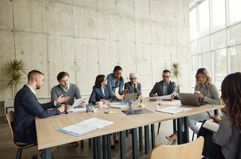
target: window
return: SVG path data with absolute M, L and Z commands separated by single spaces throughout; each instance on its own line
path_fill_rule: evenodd
M 212 69 L 211 60 L 211 54 L 209 53 L 211 52 L 202 54 L 202 66 L 200 67 L 203 67 L 209 70 L 210 73 Z
M 241 72 L 241 61 L 240 63 L 241 55 L 241 46 L 237 46 L 239 47 L 232 47 L 228 49 L 228 51 L 230 58 L 230 72 Z
M 209 33 L 209 2 L 208 0 L 204 0 L 199 6 L 199 24 L 200 34 L 205 34 Z
M 226 75 L 227 75 L 227 60 L 226 49 L 219 49 L 221 50 L 216 50 L 214 53 L 214 63 L 215 79 L 215 83 L 218 88 L 221 88 L 221 83 Z
M 241 44 L 241 24 L 237 24 L 239 25 L 235 25 L 229 28 L 228 31 L 229 37 L 228 44 L 230 45 L 234 45 Z
M 211 49 L 213 50 L 221 48 L 226 47 L 226 30 L 222 31 L 216 33 L 211 36 Z
M 230 15 L 230 24 L 235 23 L 241 20 L 241 8 L 240 10 L 241 5 L 241 1 L 239 0 L 229 0 L 229 7 L 230 5 L 229 9 L 230 13 L 229 11 Z
M 196 38 L 197 38 L 198 34 L 197 25 L 197 12 L 196 8 L 195 8 L 191 10 L 189 14 L 190 20 L 189 24 L 190 22 L 190 37 L 192 40 Z
M 199 53 L 202 53 L 210 51 L 210 40 L 209 36 L 207 37 L 205 37 L 199 40 Z
M 212 5 L 212 30 L 216 30 L 221 28 L 225 26 L 225 0 L 211 0 L 212 4 L 211 7 Z
M 190 37 L 196 37 L 191 39 L 192 65 L 192 80 L 197 70 L 200 67 L 204 67 L 208 69 L 212 76 L 213 82 L 220 90 L 221 83 L 226 75 L 233 72 L 241 71 L 241 6 L 241 0 L 199 0 L 195 4 L 190 11 L 190 25 L 191 29 L 190 33 Z M 192 29 L 194 25 L 196 30 Z M 195 85 L 195 81 L 191 84 Z M 197 21 L 194 24 L 193 21 Z

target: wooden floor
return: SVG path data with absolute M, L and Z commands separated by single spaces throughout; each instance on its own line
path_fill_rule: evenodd
M 55 159 L 91 159 L 92 157 L 92 149 L 88 147 L 88 141 L 84 141 L 84 149 L 81 149 L 80 146 L 79 146 L 75 148 L 70 144 L 59 146 L 60 147 L 54 149 L 53 155 Z M 0 158 L 3 159 L 13 159 L 15 158 L 16 150 L 17 150 L 12 143 L 10 131 L 8 126 L 6 123 L 2 122 L 0 125 Z M 160 134 L 156 137 L 156 145 L 164 144 L 168 144 L 168 141 L 164 137 L 172 132 L 172 123 L 171 121 L 167 121 L 162 123 Z M 23 154 L 22 159 L 31 159 L 32 155 L 37 154 L 38 152 L 37 147 L 34 147 L 23 151 Z M 127 137 L 126 138 L 127 154 L 127 159 L 131 159 L 131 136 Z M 112 158 L 114 159 L 118 159 L 119 157 L 119 148 L 118 143 L 113 151 L 112 149 Z M 138 159 L 148 159 L 150 154 L 146 155 L 142 152 L 138 151 Z M 159 124 L 154 124 L 156 125 L 156 129 L 155 129 L 157 132 L 157 125 Z

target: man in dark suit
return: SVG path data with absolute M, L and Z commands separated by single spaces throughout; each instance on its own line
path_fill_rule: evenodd
M 153 88 L 149 94 L 150 97 L 158 96 L 171 95 L 174 99 L 176 92 L 176 86 L 175 82 L 170 81 L 171 74 L 170 70 L 164 70 L 162 76 L 163 80 L 159 81 L 161 82 L 156 82 Z
M 48 103 L 42 104 L 38 102 L 34 91 L 40 89 L 44 81 L 44 74 L 41 72 L 37 70 L 33 70 L 28 73 L 28 80 L 27 84 L 22 87 L 17 93 L 15 97 L 14 104 L 15 113 L 14 118 L 13 129 L 14 135 L 14 139 L 16 142 L 20 142 L 30 144 L 36 143 L 37 141 L 35 125 L 35 119 L 36 117 L 43 118 L 55 115 L 57 115 L 64 112 L 66 107 L 62 106 L 61 106 L 57 109 L 53 107 L 57 104 L 66 101 L 70 97 L 64 97 L 60 96 L 54 101 Z M 53 108 L 53 109 L 49 109 L 49 108 Z

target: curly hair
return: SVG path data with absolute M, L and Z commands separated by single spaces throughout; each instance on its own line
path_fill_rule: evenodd
M 232 122 L 234 127 L 239 128 L 241 128 L 241 72 L 236 72 L 238 73 L 233 73 L 226 76 L 222 83 L 221 87 L 221 91 L 222 93 L 221 98 L 223 101 L 225 105 L 224 109 L 223 110 L 225 114 L 225 115 L 229 116 Z
M 198 74 L 202 74 L 206 76 L 207 79 L 206 84 L 207 88 L 211 83 L 212 81 L 211 76 L 207 69 L 205 68 L 199 68 L 196 73 L 195 77 L 196 79 L 196 84 L 198 81 Z

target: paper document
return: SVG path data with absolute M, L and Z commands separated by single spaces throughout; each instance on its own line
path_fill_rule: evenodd
M 82 105 L 80 104 L 81 102 L 82 101 L 85 99 L 81 98 L 79 99 L 75 99 L 74 104 L 71 106 L 74 108 Z
M 170 107 L 164 107 L 159 109 L 155 109 L 157 110 L 155 111 L 167 113 L 174 114 L 184 111 L 191 110 L 191 108 L 182 107 L 178 106 L 168 106 Z
M 171 100 L 172 96 L 173 95 L 166 95 L 162 96 L 150 97 L 150 100 Z
M 72 112 L 85 112 L 86 110 L 85 106 L 84 108 L 80 108 L 76 107 L 74 108 L 67 109 L 69 110 L 67 111 L 71 113 Z
M 92 119 L 85 120 L 76 124 L 59 129 L 58 131 L 68 134 L 73 136 L 78 137 L 89 132 L 102 128 L 109 125 L 114 124 L 112 123 L 114 122 L 105 120 L 94 118 L 90 118 Z
M 213 132 L 217 132 L 219 128 L 219 124 L 214 122 L 210 120 L 208 120 L 203 124 L 202 128 L 203 127 Z
M 111 104 L 110 102 L 110 107 L 117 108 L 121 108 L 129 106 L 128 105 L 128 103 L 126 102 L 112 102 Z

